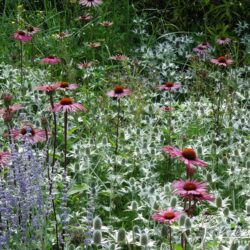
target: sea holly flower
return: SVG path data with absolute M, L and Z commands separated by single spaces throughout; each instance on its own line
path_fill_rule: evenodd
M 229 59 L 228 60 L 225 56 L 221 56 L 216 59 L 211 59 L 210 62 L 216 65 L 225 67 L 233 63 L 233 60 Z
M 173 222 L 178 220 L 182 214 L 181 212 L 175 211 L 171 208 L 166 209 L 168 210 L 162 210 L 154 214 L 153 213 L 152 219 L 159 222 L 163 223 L 168 222 L 166 223 L 172 224 Z
M 87 7 L 95 7 L 101 4 L 102 2 L 102 0 L 80 0 L 79 3 L 79 4 L 84 6 Z
M 198 197 L 205 194 L 206 193 L 208 184 L 204 182 L 199 182 L 195 180 L 176 180 L 178 181 L 174 181 L 172 185 L 175 190 L 175 193 L 179 195 L 184 198 L 191 198 L 195 196 Z
M 49 64 L 57 64 L 61 62 L 61 59 L 57 57 L 53 56 L 49 56 L 45 58 L 44 57 L 41 61 L 44 63 Z
M 113 25 L 113 22 L 108 21 L 104 21 L 99 24 L 104 27 L 109 27 Z
M 159 90 L 167 90 L 171 91 L 170 90 L 178 89 L 182 86 L 181 85 L 180 83 L 170 82 L 166 81 L 163 86 L 162 84 L 159 88 Z
M 60 111 L 67 112 L 83 111 L 85 112 L 87 111 L 85 107 L 81 104 L 77 103 L 74 103 L 74 100 L 72 98 L 68 97 L 65 97 L 61 99 L 59 103 L 55 103 L 53 108 L 50 108 L 51 111 L 56 112 L 62 112 Z
M 13 129 L 9 132 L 11 132 L 11 136 L 16 140 L 17 139 L 24 139 L 24 141 L 27 141 L 35 143 L 40 142 L 42 142 L 46 140 L 46 131 L 39 129 L 34 128 L 28 124 L 20 129 Z
M 231 41 L 231 39 L 226 37 L 223 37 L 219 38 L 216 40 L 217 44 L 221 45 L 225 45 L 230 43 Z
M 57 82 L 51 85 L 53 88 L 61 90 L 74 90 L 78 88 L 79 86 L 80 85 L 69 83 L 70 82 L 60 81 L 62 82 Z
M 107 91 L 107 96 L 114 98 L 119 98 L 131 95 L 131 90 L 127 88 L 125 88 L 121 85 L 116 85 L 114 89 L 108 92 Z
M 207 167 L 207 163 L 202 160 L 198 158 L 196 152 L 191 148 L 184 148 L 182 151 L 175 147 L 169 146 L 164 146 L 162 150 L 166 153 L 170 155 L 172 158 L 179 157 L 180 160 L 183 161 L 186 166 L 191 170 L 193 166 Z
M 28 42 L 32 40 L 32 36 L 28 33 L 24 31 L 18 31 L 14 33 L 13 38 L 18 41 L 24 42 Z
M 8 163 L 9 158 L 11 154 L 8 152 L 0 152 L 0 167 L 2 167 Z

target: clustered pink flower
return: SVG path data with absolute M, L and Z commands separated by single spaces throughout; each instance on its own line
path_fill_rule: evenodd
M 13 113 L 23 108 L 24 107 L 20 104 L 15 104 L 8 107 L 9 108 L 4 108 L 0 109 L 0 116 L 2 116 L 6 111 L 12 113 Z
M 178 220 L 182 214 L 183 213 L 174 210 L 171 208 L 166 209 L 168 210 L 162 210 L 158 212 L 153 214 L 152 216 L 153 220 L 157 221 L 161 223 L 165 223 L 166 222 L 170 224 L 174 223 L 173 222 Z
M 8 152 L 0 152 L 0 167 L 2 167 L 8 163 L 9 158 L 11 154 Z
M 229 59 L 228 60 L 225 56 L 221 56 L 216 59 L 211 59 L 210 62 L 216 65 L 220 66 L 225 67 L 233 63 L 233 60 Z
M 54 91 L 57 87 L 57 86 L 52 84 L 50 85 L 44 85 L 38 86 L 37 85 L 36 90 L 45 92 L 49 93 Z
M 208 184 L 205 182 L 201 182 L 194 180 L 178 180 L 173 182 L 173 188 L 175 189 L 175 193 L 181 196 L 182 198 L 201 201 L 206 201 L 204 200 L 213 201 L 214 199 L 215 198 L 211 195 L 207 193 Z
M 95 7 L 101 4 L 102 2 L 102 0 L 80 0 L 79 3 L 79 4 L 84 6 L 87 7 Z
M 226 37 L 222 37 L 220 38 L 219 38 L 215 41 L 220 45 L 225 45 L 230 43 L 231 41 L 231 39 Z
M 101 45 L 101 43 L 97 42 L 90 42 L 88 45 L 88 47 L 93 48 L 99 48 Z
M 99 24 L 104 27 L 109 27 L 113 25 L 113 22 L 108 21 L 104 21 Z
M 87 21 L 92 19 L 94 17 L 88 14 L 85 15 L 82 15 L 78 17 L 78 20 L 81 21 Z
M 110 60 L 119 61 L 124 61 L 128 60 L 128 57 L 124 55 L 120 54 L 119 54 L 112 56 L 109 58 Z
M 171 90 L 178 89 L 182 86 L 180 85 L 182 84 L 173 82 L 166 81 L 164 84 L 164 85 L 159 86 L 159 90 Z
M 75 103 L 73 99 L 69 97 L 65 97 L 61 99 L 60 102 L 56 103 L 55 103 L 53 108 L 50 107 L 50 110 L 54 112 L 62 112 L 60 111 L 67 112 L 83 111 L 85 112 L 87 111 L 85 107 L 81 104 L 77 103 Z
M 125 88 L 121 85 L 116 85 L 114 89 L 108 92 L 107 91 L 107 96 L 114 98 L 119 98 L 131 95 L 131 90 L 127 88 Z
M 164 146 L 162 150 L 173 158 L 178 157 L 179 159 L 179 160 L 183 161 L 186 166 L 191 168 L 194 166 L 206 167 L 207 165 L 207 163 L 202 160 L 198 158 L 196 152 L 191 148 L 184 148 L 182 151 L 175 147 L 169 146 Z
M 94 63 L 90 61 L 90 62 L 85 61 L 83 62 L 78 64 L 78 68 L 80 69 L 84 69 L 91 68 L 93 64 Z
M 47 57 L 42 59 L 42 62 L 48 64 L 57 64 L 61 62 L 61 59 L 57 57 L 53 56 L 49 56 Z
M 32 40 L 32 36 L 28 33 L 24 31 L 18 31 L 14 33 L 13 38 L 18 41 L 24 42 L 28 42 Z
M 160 108 L 162 111 L 169 112 L 175 109 L 173 108 L 175 107 L 166 106 L 164 106 Z
M 20 129 L 11 129 L 10 134 L 11 132 L 11 136 L 16 140 L 17 139 L 22 139 L 25 141 L 27 141 L 35 143 L 40 142 L 44 142 L 46 139 L 46 131 L 39 129 L 34 128 L 30 125 L 26 125 Z
M 77 84 L 71 83 L 63 81 L 59 81 L 61 82 L 57 82 L 51 85 L 53 87 L 51 88 L 62 90 L 74 90 L 78 88 L 80 86 Z
M 31 35 L 33 35 L 41 31 L 40 30 L 38 27 L 30 26 L 28 28 L 27 26 L 26 32 Z

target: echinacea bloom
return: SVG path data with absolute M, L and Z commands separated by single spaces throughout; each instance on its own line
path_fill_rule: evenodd
M 109 27 L 113 25 L 113 22 L 108 21 L 104 21 L 99 24 L 104 27 Z
M 219 38 L 216 40 L 217 44 L 221 45 L 225 45 L 230 43 L 231 41 L 231 39 L 230 38 L 222 37 L 220 38 Z
M 41 30 L 37 27 L 29 26 L 28 28 L 27 26 L 26 32 L 31 35 L 33 35 L 39 32 Z
M 24 107 L 20 104 L 16 104 L 12 105 L 7 108 L 0 109 L 0 116 L 1 116 L 6 112 L 14 113 L 15 112 L 23 108 Z
M 125 88 L 121 85 L 116 85 L 114 89 L 108 92 L 107 91 L 107 96 L 114 98 L 119 98 L 131 95 L 131 90 L 127 88 Z
M 186 166 L 191 169 L 192 169 L 193 166 L 207 167 L 207 163 L 202 160 L 198 158 L 196 152 L 191 148 L 184 148 L 182 151 L 175 147 L 169 146 L 164 146 L 162 150 L 169 155 L 174 158 L 175 157 L 179 157 L 179 160 L 183 161 Z
M 8 160 L 11 154 L 8 152 L 0 152 L 0 167 L 7 164 L 8 162 Z
M 225 56 L 221 56 L 216 59 L 211 59 L 210 62 L 216 65 L 225 67 L 233 63 L 233 60 L 229 59 L 228 60 Z
M 71 35 L 67 32 L 60 32 L 58 33 L 57 33 L 53 35 L 56 39 L 60 40 L 64 38 L 68 37 Z
M 152 219 L 161 223 L 165 223 L 166 222 L 172 224 L 173 222 L 178 220 L 182 214 L 181 212 L 175 211 L 171 208 L 166 209 L 168 210 L 162 210 L 152 215 Z
M 84 6 L 87 7 L 95 7 L 101 4 L 102 2 L 102 0 L 80 0 L 79 3 L 79 4 Z
M 69 83 L 70 82 L 61 81 L 59 82 L 57 82 L 51 85 L 53 87 L 56 89 L 63 90 L 74 90 L 78 88 L 79 86 L 80 85 Z
M 120 54 L 119 54 L 112 56 L 109 58 L 110 60 L 119 61 L 124 61 L 128 60 L 128 57 L 124 55 Z
M 162 84 L 159 88 L 159 90 L 171 90 L 178 89 L 182 86 L 181 85 L 180 83 L 170 82 L 166 81 L 163 86 Z
M 215 197 L 211 194 L 206 193 L 204 192 L 205 193 L 201 193 L 198 195 L 192 195 L 192 197 L 190 197 L 194 200 L 201 201 L 211 201 L 211 202 L 215 200 Z
M 162 111 L 169 112 L 173 110 L 174 110 L 174 108 L 169 106 L 164 106 L 160 108 Z
M 55 103 L 53 108 L 50 107 L 50 110 L 54 112 L 61 112 L 59 111 L 68 112 L 82 111 L 86 112 L 87 111 L 85 107 L 82 104 L 76 103 L 75 104 L 73 99 L 68 97 L 65 97 L 61 99 L 59 103 Z
M 94 17 L 88 14 L 85 15 L 82 15 L 78 17 L 78 20 L 81 21 L 87 21 L 92 19 Z
M 200 55 L 203 55 L 207 53 L 207 48 L 202 45 L 200 45 L 196 46 L 194 49 L 193 47 L 193 51 Z
M 197 45 L 201 47 L 202 47 L 206 49 L 210 48 L 212 46 L 207 42 L 203 42 Z
M 89 61 L 91 62 L 84 61 L 84 62 L 78 64 L 78 68 L 80 69 L 84 69 L 91 68 L 93 63 L 94 62 Z
M 44 85 L 38 86 L 37 85 L 36 90 L 45 92 L 49 93 L 54 91 L 58 86 L 56 86 L 53 84 L 49 85 Z
M 57 57 L 53 56 L 49 56 L 47 57 L 42 59 L 42 62 L 48 64 L 57 64 L 61 62 L 61 59 Z
M 206 193 L 208 184 L 205 182 L 201 182 L 194 180 L 175 180 L 172 185 L 175 190 L 175 193 L 179 195 L 184 198 L 191 198 L 195 196 L 197 197 L 201 196 Z
M 18 31 L 14 33 L 13 38 L 18 41 L 24 42 L 28 42 L 32 40 L 32 36 L 26 32 L 24 31 Z
M 98 42 L 92 42 L 88 44 L 88 47 L 93 48 L 98 48 L 102 45 Z
M 39 129 L 33 128 L 32 126 L 28 125 L 27 125 L 20 129 L 12 129 L 11 132 L 11 136 L 15 139 L 24 139 L 25 141 L 29 141 L 34 143 L 41 142 L 45 141 L 46 139 L 46 131 Z

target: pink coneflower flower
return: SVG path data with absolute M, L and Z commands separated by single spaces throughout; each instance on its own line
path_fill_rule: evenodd
M 170 146 L 164 146 L 162 150 L 166 153 L 170 155 L 172 157 L 179 157 L 180 160 L 184 162 L 184 163 L 187 167 L 192 168 L 192 166 L 197 166 L 206 167 L 207 165 L 207 163 L 202 160 L 198 158 L 196 152 L 191 148 L 184 148 L 181 152 L 178 148 Z
M 152 215 L 152 219 L 159 222 L 164 223 L 166 222 L 172 224 L 173 222 L 178 220 L 182 214 L 181 212 L 175 211 L 171 208 L 166 209 L 168 210 L 162 210 Z
M 230 43 L 231 41 L 231 39 L 230 38 L 222 37 L 216 40 L 217 44 L 221 45 L 225 45 Z
M 34 143 L 41 142 L 42 142 L 46 140 L 46 133 L 45 131 L 40 129 L 36 129 L 29 125 L 27 125 L 20 129 L 12 129 L 11 132 L 11 136 L 15 139 L 24 139 L 25 141 L 29 141 Z
M 163 84 L 165 85 L 160 86 L 159 89 L 160 90 L 169 90 L 178 89 L 182 86 L 181 85 L 180 83 L 170 82 L 167 81 Z
M 112 56 L 109 58 L 110 60 L 119 61 L 124 61 L 128 60 L 128 57 L 124 55 L 120 54 L 119 54 Z
M 92 42 L 88 44 L 88 47 L 93 48 L 99 48 L 101 45 L 101 43 L 97 42 Z
M 61 99 L 59 103 L 56 103 L 55 102 L 53 110 L 51 107 L 50 109 L 51 111 L 56 112 L 61 112 L 59 111 L 67 112 L 82 111 L 86 112 L 87 111 L 85 107 L 81 104 L 77 103 L 74 103 L 74 100 L 68 97 L 65 97 Z
M 91 68 L 93 63 L 94 62 L 89 61 L 91 62 L 84 61 L 84 62 L 78 64 L 78 68 L 80 69 L 84 69 Z
M 82 15 L 78 17 L 78 20 L 81 21 L 87 21 L 93 19 L 93 16 L 92 16 L 88 14 L 84 15 Z
M 33 35 L 41 31 L 40 30 L 38 27 L 28 26 L 30 27 L 27 27 L 26 31 L 28 34 Z
M 26 32 L 24 31 L 18 31 L 14 33 L 13 38 L 18 41 L 24 42 L 28 42 L 32 40 L 32 36 Z
M 11 154 L 8 152 L 0 152 L 0 167 L 3 167 L 1 166 L 6 165 Z
M 173 182 L 173 187 L 175 190 L 176 194 L 177 194 L 184 198 L 188 198 L 196 196 L 197 197 L 201 196 L 206 193 L 208 184 L 204 182 L 199 182 L 195 180 L 178 180 Z
M 79 3 L 79 4 L 84 6 L 87 7 L 95 7 L 101 4 L 102 2 L 102 0 L 80 0 Z
M 0 109 L 0 116 L 1 116 L 6 112 L 14 113 L 15 112 L 23 108 L 24 107 L 20 104 L 16 104 L 12 105 L 7 108 Z
M 61 59 L 57 57 L 53 56 L 49 56 L 47 57 L 42 59 L 42 62 L 48 64 L 57 64 L 61 62 Z
M 174 108 L 169 106 L 164 106 L 160 108 L 162 111 L 169 112 L 173 110 L 174 110 Z
M 62 81 L 61 82 L 57 82 L 51 85 L 53 87 L 56 89 L 63 90 L 74 90 L 78 88 L 80 86 L 76 84 L 72 84 L 68 82 Z
M 225 67 L 233 63 L 233 60 L 229 59 L 225 59 L 227 58 L 225 56 L 221 56 L 216 59 L 211 59 L 210 62 L 217 65 Z
M 54 90 L 58 87 L 53 84 L 49 85 L 44 85 L 38 86 L 37 85 L 36 90 L 45 92 L 49 93 L 54 91 Z
M 67 32 L 61 32 L 57 33 L 53 35 L 56 39 L 60 40 L 70 36 L 71 35 Z
M 201 47 L 202 47 L 206 49 L 210 48 L 212 46 L 207 42 L 203 42 L 197 45 Z
M 126 89 L 121 85 L 116 85 L 114 89 L 108 92 L 107 91 L 107 96 L 114 98 L 119 98 L 131 95 L 131 90 L 127 88 Z
M 99 24 L 104 27 L 109 27 L 113 25 L 113 22 L 108 21 L 104 21 Z
M 198 195 L 192 195 L 192 199 L 194 200 L 201 201 L 211 201 L 211 202 L 215 200 L 215 198 L 212 194 L 204 193 L 206 192 L 202 193 Z
M 207 48 L 202 45 L 200 45 L 196 46 L 194 49 L 193 47 L 193 51 L 197 53 L 198 54 L 203 55 L 207 53 Z

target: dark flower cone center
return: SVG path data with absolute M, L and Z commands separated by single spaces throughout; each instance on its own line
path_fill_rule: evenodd
M 174 82 L 166 82 L 165 85 L 167 87 L 173 87 L 174 86 Z
M 73 100 L 72 99 L 68 97 L 65 97 L 61 99 L 60 104 L 63 105 L 69 105 L 73 104 Z
M 120 94 L 123 93 L 124 89 L 125 88 L 121 85 L 117 85 L 114 90 L 114 91 L 116 94 Z
M 219 63 L 226 63 L 226 58 L 223 56 L 222 56 L 217 59 Z
M 173 212 L 165 212 L 163 216 L 165 219 L 170 220 L 174 218 L 175 218 L 175 213 Z
M 34 30 L 34 28 L 32 27 L 28 27 L 27 31 L 29 32 L 33 32 Z
M 55 57 L 53 56 L 48 56 L 49 59 L 55 59 Z
M 30 133 L 33 137 L 35 134 L 35 130 L 31 127 L 24 127 L 26 128 L 22 128 L 20 132 L 22 135 L 27 135 L 25 134 Z
M 22 36 L 25 36 L 27 34 L 25 32 L 21 31 L 19 31 L 18 34 Z
M 197 185 L 191 182 L 186 182 L 188 183 L 185 183 L 183 188 L 185 189 L 183 190 L 189 191 L 196 190 L 197 189 Z
M 67 82 L 60 82 L 60 87 L 63 88 L 67 88 L 69 85 L 69 83 Z
M 182 156 L 187 159 L 190 160 L 195 160 L 197 156 L 196 157 L 196 152 L 191 148 L 184 148 L 182 152 Z

